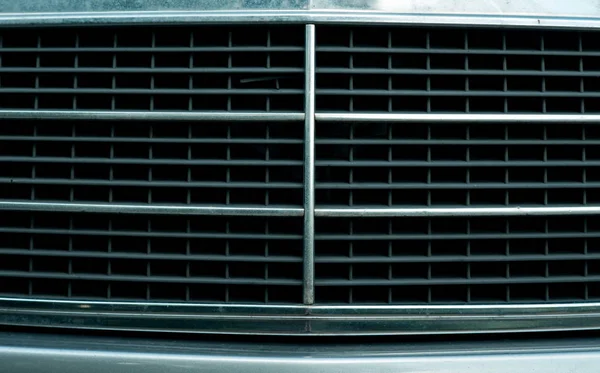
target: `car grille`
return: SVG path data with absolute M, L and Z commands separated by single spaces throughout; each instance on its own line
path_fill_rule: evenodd
M 366 318 L 402 306 L 504 306 L 590 304 L 600 300 L 600 136 L 598 127 L 600 48 L 596 32 L 561 30 L 505 30 L 449 27 L 355 26 L 162 26 L 31 28 L 0 31 L 0 209 L 0 296 L 31 300 L 123 302 L 185 306 L 258 303 L 270 315 L 297 313 L 295 323 L 315 310 L 336 313 L 336 307 L 361 306 Z M 300 332 L 313 332 L 310 325 L 302 324 Z

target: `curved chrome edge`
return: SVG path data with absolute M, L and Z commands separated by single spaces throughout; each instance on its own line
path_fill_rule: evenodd
M 315 215 L 321 217 L 411 217 L 434 216 L 532 216 L 569 215 L 595 215 L 600 214 L 600 206 L 566 206 L 564 207 L 504 207 L 442 208 L 315 208 Z
M 0 201 L 0 210 L 23 211 L 61 212 L 100 213 L 139 214 L 176 215 L 209 215 L 232 216 L 303 216 L 305 211 L 301 208 L 285 207 L 242 207 L 244 206 L 232 207 L 219 206 L 157 205 L 127 204 L 79 203 L 34 202 Z
M 316 117 L 317 121 L 328 122 L 346 122 L 350 121 L 371 122 L 380 122 L 384 121 L 391 122 L 414 123 L 435 123 L 439 122 L 454 123 L 521 123 L 525 124 L 530 123 L 600 123 L 600 115 L 591 115 L 547 114 L 425 114 L 414 114 L 404 113 L 392 114 L 326 113 L 316 113 Z
M 415 25 L 421 24 L 445 26 L 533 27 L 550 28 L 600 29 L 600 16 L 576 16 L 570 17 L 551 15 L 519 14 L 497 14 L 490 12 L 479 14 L 464 13 L 460 14 L 438 13 L 399 13 L 375 10 L 259 10 L 245 9 L 247 10 L 217 11 L 210 10 L 206 11 L 138 11 L 76 12 L 0 13 L 0 25 L 9 26 L 58 25 L 112 25 L 135 24 L 192 24 L 196 23 L 211 24 L 227 24 L 238 23 L 242 24 L 287 23 L 316 24 L 392 24 Z
M 123 111 L 86 111 L 35 110 L 0 110 L 0 119 L 41 120 L 109 120 L 113 121 L 120 120 L 134 120 L 139 121 L 162 120 L 195 121 L 303 121 L 305 116 L 304 113 L 288 113 L 233 112 L 165 112 L 155 111 L 151 112 Z
M 125 302 L 28 300 L 16 298 L 0 298 L 0 325 L 86 329 L 218 334 L 305 335 L 391 335 L 500 333 L 534 331 L 600 330 L 600 303 L 578 304 L 558 304 L 442 306 L 300 306 L 154 303 Z

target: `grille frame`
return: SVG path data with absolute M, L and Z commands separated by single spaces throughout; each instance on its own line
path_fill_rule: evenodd
M 390 120 L 418 122 L 425 121 L 522 122 L 534 120 L 542 123 L 565 121 L 600 123 L 600 116 L 582 115 L 513 114 L 509 115 L 465 114 L 374 114 L 320 113 L 314 109 L 315 87 L 308 84 L 305 94 L 305 113 L 164 113 L 112 112 L 0 111 L 0 118 L 71 119 L 99 119 L 118 120 L 125 119 L 232 120 L 305 120 L 305 135 L 313 137 L 312 141 L 305 141 L 304 163 L 305 198 L 303 209 L 219 209 L 204 207 L 193 210 L 171 210 L 167 208 L 157 213 L 176 214 L 226 215 L 304 216 L 305 221 L 305 305 L 291 306 L 210 305 L 194 304 L 126 302 L 89 302 L 42 300 L 28 300 L 4 297 L 0 298 L 0 324 L 73 328 L 223 334 L 310 335 L 332 335 L 443 334 L 600 329 L 600 303 L 442 306 L 333 306 L 311 305 L 313 298 L 306 294 L 314 288 L 314 216 L 414 216 L 447 214 L 464 216 L 483 215 L 539 215 L 599 214 L 600 207 L 588 207 L 578 210 L 567 207 L 553 210 L 546 208 L 533 209 L 511 208 L 494 210 L 477 208 L 461 211 L 454 209 L 367 209 L 322 208 L 314 206 L 314 187 L 309 187 L 314 180 L 314 157 L 309 150 L 314 150 L 314 122 L 356 120 L 371 121 Z M 148 211 L 147 206 L 80 204 L 13 205 L 2 203 L 0 209 L 25 210 L 50 208 L 67 211 L 84 210 L 88 212 L 119 209 L 123 212 Z M 310 29 L 315 27 L 311 24 L 307 26 L 307 54 L 316 50 Z M 305 82 L 314 81 L 315 66 L 305 65 Z M 168 329 L 161 326 L 166 320 L 174 320 Z M 232 22 L 230 17 L 221 19 L 223 23 Z M 130 314 L 144 311 L 143 317 Z M 305 61 L 314 63 L 314 59 L 307 57 Z M 368 18 L 362 18 L 360 22 L 369 22 Z M 239 18 L 247 21 L 248 14 Z M 306 23 L 301 17 L 296 22 Z

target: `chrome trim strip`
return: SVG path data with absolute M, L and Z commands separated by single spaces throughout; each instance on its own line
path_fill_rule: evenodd
M 596 123 L 600 124 L 600 115 L 589 115 L 547 114 L 425 114 L 411 114 L 407 113 L 389 114 L 353 113 L 320 113 L 316 112 L 316 120 L 324 122 L 345 122 L 349 121 L 372 122 L 378 122 L 385 121 L 390 122 L 413 123 L 434 123 L 438 122 L 455 123 L 521 123 L 525 124 L 530 123 Z
M 0 201 L 0 210 L 25 211 L 64 212 L 97 213 L 142 214 L 173 215 L 208 215 L 231 216 L 303 216 L 305 211 L 301 208 L 287 207 L 255 207 L 251 206 L 223 207 L 219 206 L 167 205 L 155 205 L 107 203 L 74 203 L 44 202 L 8 201 Z
M 599 330 L 600 326 L 600 303 L 541 305 L 543 304 L 462 306 L 301 306 L 158 303 L 124 302 L 30 300 L 15 298 L 0 298 L 0 325 L 13 325 L 39 327 L 64 327 L 80 329 L 91 329 L 218 334 L 305 335 L 321 336 L 334 335 L 391 335 L 493 333 L 501 332 Z
M 115 120 L 142 120 L 146 121 L 159 120 L 196 121 L 300 121 L 304 119 L 304 113 L 287 113 L 238 112 L 171 112 L 149 111 L 145 112 L 139 111 L 89 111 L 79 110 L 75 111 L 41 110 L 0 110 L 0 119 L 41 120 Z
M 600 29 L 600 16 L 580 15 L 571 17 L 556 15 L 537 15 L 533 14 L 519 15 L 485 13 L 481 14 L 471 14 L 417 13 L 413 14 L 377 11 L 343 10 L 265 10 L 199 11 L 195 10 L 183 11 L 144 11 L 76 12 L 8 13 L 0 14 L 0 25 L 12 26 L 63 25 L 106 25 L 143 24 L 198 24 L 231 24 L 236 23 L 247 24 L 284 23 L 319 24 L 384 24 L 450 26 L 515 27 L 589 29 Z
M 303 303 L 309 305 L 314 303 L 314 250 L 315 218 L 314 214 L 315 204 L 315 120 L 314 116 L 315 110 L 315 77 L 316 37 L 314 25 L 306 25 L 305 70 L 305 128 L 304 151 L 304 226 L 303 277 L 304 281 L 303 294 Z
M 113 14 L 124 13 L 135 14 L 141 12 L 145 13 L 164 14 L 173 13 L 178 14 L 208 12 L 233 15 L 239 12 L 271 13 L 276 12 L 341 12 L 362 14 L 432 16 L 472 16 L 531 18 L 597 18 L 600 14 L 600 6 L 594 0 L 574 0 L 567 2 L 552 0 L 522 0 L 518 1 L 490 0 L 485 1 L 455 0 L 448 2 L 436 0 L 320 0 L 204 0 L 200 1 L 180 0 L 162 0 L 126 1 L 102 0 L 28 0 L 24 1 L 0 0 L 0 12 L 8 17 L 25 16 L 39 17 L 51 14 L 86 14 L 109 13 Z
M 600 214 L 600 206 L 566 206 L 562 207 L 468 207 L 446 208 L 343 208 L 315 208 L 315 215 L 319 217 L 412 217 L 435 216 L 526 216 L 575 215 L 595 215 Z

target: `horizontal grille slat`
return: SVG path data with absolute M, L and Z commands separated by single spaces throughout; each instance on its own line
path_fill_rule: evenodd
M 170 53 L 175 52 L 261 52 L 269 51 L 276 52 L 295 52 L 304 51 L 304 46 L 271 46 L 267 47 L 253 46 L 207 47 L 152 47 L 148 48 L 140 47 L 75 47 L 71 48 L 43 47 L 34 48 L 22 47 L 2 47 L 3 52 L 21 52 L 38 53 L 59 52 L 63 53 L 68 52 L 89 52 L 93 53 L 104 52 L 166 52 Z M 168 29 L 164 31 L 168 34 Z M 224 30 L 226 36 L 227 30 Z
M 82 236 L 113 236 L 128 237 L 183 238 L 212 238 L 238 240 L 258 240 L 268 238 L 283 240 L 289 240 L 300 239 L 302 236 L 292 235 L 262 234 L 217 233 L 185 233 L 163 232 L 150 232 L 130 231 L 126 230 L 120 231 L 100 231 L 80 229 L 75 231 L 71 231 L 64 229 L 58 229 L 54 228 L 48 229 L 26 228 L 0 228 L 0 233 L 24 234 L 33 235 L 37 234 L 56 235 L 61 235 L 66 234 Z
M 254 111 L 265 112 L 302 111 L 303 99 L 303 57 L 304 51 L 303 28 L 299 26 L 163 26 L 158 27 L 94 28 L 40 28 L 20 29 L 17 36 L 9 29 L 0 31 L 0 109 L 100 110 L 104 111 L 127 110 L 168 111 Z
M 198 254 L 193 255 L 181 254 L 155 254 L 151 253 L 147 254 L 108 252 L 102 252 L 93 250 L 87 251 L 61 251 L 60 249 L 54 250 L 50 249 L 46 250 L 37 249 L 31 250 L 3 248 L 1 254 L 9 256 L 26 256 L 51 258 L 56 257 L 79 258 L 118 259 L 161 260 L 184 261 L 208 261 L 223 262 L 227 261 L 236 262 L 244 262 L 253 263 L 257 262 L 272 263 L 297 263 L 302 261 L 302 258 L 291 256 L 261 256 L 239 255 L 220 255 Z
M 578 51 L 556 50 L 538 50 L 525 48 L 520 50 L 518 49 L 483 49 L 441 48 L 395 48 L 366 46 L 362 47 L 355 46 L 349 47 L 335 47 L 323 45 L 318 45 L 316 50 L 320 52 L 353 53 L 394 53 L 435 54 L 475 54 L 492 55 L 496 54 L 505 55 L 528 56 L 528 55 L 537 56 L 568 56 L 587 57 L 585 56 L 595 57 L 600 56 L 600 51 Z M 339 29 L 328 34 L 337 33 L 334 37 L 340 38 L 344 37 Z M 415 32 L 415 29 L 403 28 L 406 33 Z M 410 43 L 411 41 L 405 39 L 398 42 L 401 43 L 405 42 Z M 341 43 L 348 43 L 350 39 L 344 39 Z M 576 44 L 571 44 L 571 48 L 576 48 Z M 372 41 L 381 44 L 382 40 Z M 356 29 L 359 34 L 363 29 Z M 535 30 L 532 35 L 539 35 Z M 496 33 L 496 37 L 501 36 L 501 33 Z M 482 32 L 479 30 L 474 30 L 475 33 Z M 419 36 L 423 36 L 423 30 Z M 438 33 L 445 31 L 437 30 Z M 526 33 L 523 29 L 521 32 Z M 373 31 L 372 29 L 367 31 Z
M 462 285 L 495 285 L 518 284 L 537 284 L 560 283 L 564 284 L 573 283 L 586 283 L 600 280 L 600 276 L 588 276 L 586 279 L 579 276 L 564 276 L 560 278 L 550 278 L 540 277 L 538 278 L 526 276 L 507 279 L 459 279 L 451 278 L 427 279 L 410 279 L 406 280 L 402 279 L 386 280 L 359 280 L 355 279 L 349 280 L 322 280 L 316 282 L 316 286 L 372 286 L 376 287 L 389 286 L 434 286 L 439 285 L 443 286 Z
M 13 163 L 43 163 L 94 164 L 125 164 L 134 165 L 138 164 L 147 165 L 184 165 L 207 166 L 221 165 L 226 166 L 263 166 L 267 165 L 278 166 L 297 166 L 302 165 L 302 161 L 283 161 L 239 160 L 221 160 L 215 159 L 195 160 L 173 159 L 149 159 L 127 158 L 114 159 L 106 158 L 94 158 L 90 157 L 82 158 L 54 157 L 0 157 L 0 162 Z
M 165 283 L 169 284 L 173 283 L 186 284 L 208 284 L 231 285 L 301 285 L 301 280 L 279 280 L 245 279 L 241 278 L 235 279 L 209 278 L 170 277 L 166 276 L 137 276 L 117 275 L 113 274 L 109 275 L 100 275 L 88 274 L 84 275 L 37 272 L 0 271 L 0 278 L 29 278 L 53 280 L 55 279 L 62 280 L 104 281 L 132 282 L 151 283 Z
M 107 73 L 107 72 L 116 74 L 123 73 L 152 73 L 156 74 L 165 73 L 196 73 L 200 72 L 207 73 L 232 73 L 232 68 L 44 68 L 40 67 L 24 68 L 9 68 L 5 67 L 0 69 L 0 73 Z M 291 73 L 289 72 L 299 73 L 303 72 L 303 68 L 236 68 L 234 73 Z
M 78 180 L 42 178 L 38 179 L 18 178 L 0 178 L 0 184 L 10 184 L 15 185 L 19 184 L 30 185 L 34 184 L 39 185 L 66 185 L 113 186 L 117 187 L 121 186 L 150 187 L 167 187 L 192 188 L 205 187 L 216 188 L 223 187 L 225 183 L 213 182 L 186 182 L 164 181 L 128 181 L 126 180 L 118 181 L 86 179 Z M 265 188 L 265 184 L 256 182 L 230 182 L 226 184 L 227 188 L 239 188 L 260 189 Z M 267 185 L 270 189 L 302 187 L 301 183 L 272 182 Z
M 427 70 L 417 69 L 391 69 L 361 68 L 352 69 L 352 74 L 379 75 L 400 74 L 423 75 L 447 75 L 470 76 L 534 76 L 546 76 L 550 77 L 554 76 L 575 77 L 598 77 L 600 71 L 582 72 L 556 71 L 544 71 L 522 70 L 501 71 L 480 69 L 476 70 L 446 69 L 431 69 Z M 347 74 L 348 70 L 343 68 L 320 68 L 316 72 L 327 74 Z
M 511 256 L 483 254 L 467 256 L 463 255 L 455 255 L 417 256 L 410 256 L 394 255 L 393 257 L 385 256 L 361 256 L 355 257 L 333 256 L 321 256 L 316 259 L 317 263 L 349 264 L 374 263 L 466 263 L 489 262 L 533 262 L 556 261 L 570 261 L 593 260 L 600 259 L 600 254 L 581 254 L 568 254 L 534 255 L 520 254 Z
M 354 189 L 358 190 L 365 189 L 400 189 L 404 190 L 443 189 L 455 190 L 478 189 L 548 189 L 577 188 L 581 189 L 586 188 L 600 188 L 600 182 L 579 182 L 531 183 L 478 183 L 474 184 L 454 183 L 441 183 L 437 184 L 427 183 L 355 183 L 349 184 L 341 183 L 321 183 L 315 187 L 319 189 Z

